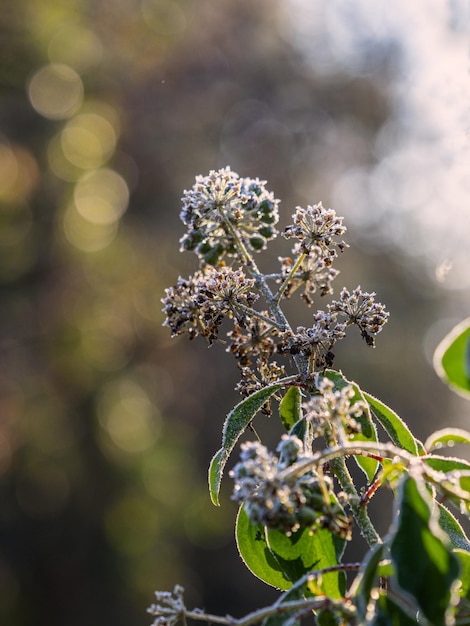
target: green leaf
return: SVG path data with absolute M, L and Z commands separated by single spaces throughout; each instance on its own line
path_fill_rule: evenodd
M 361 433 L 355 433 L 349 437 L 350 442 L 359 441 L 366 441 L 377 442 L 377 434 L 375 425 L 372 421 L 370 411 L 362 391 L 356 384 L 346 379 L 341 373 L 334 370 L 326 370 L 324 375 L 333 382 L 335 390 L 340 390 L 346 386 L 353 385 L 354 393 L 351 403 L 361 401 L 365 403 L 367 408 L 360 417 L 356 418 L 361 426 Z M 378 468 L 378 461 L 366 456 L 358 455 L 353 457 L 360 468 L 365 473 L 370 483 L 374 478 Z
M 434 449 L 438 449 L 444 446 L 451 447 L 456 444 L 461 444 L 470 445 L 470 433 L 464 430 L 456 428 L 446 428 L 437 431 L 431 434 L 424 443 L 424 447 L 428 452 Z
M 239 510 L 236 522 L 236 540 L 239 553 L 244 563 L 251 572 L 266 583 L 278 589 L 285 590 L 289 589 L 292 585 L 292 580 L 285 575 L 278 561 L 269 548 L 267 543 L 264 525 L 252 522 L 249 518 L 243 505 Z
M 302 417 L 302 397 L 300 389 L 298 387 L 292 386 L 287 391 L 281 400 L 279 408 L 281 421 L 288 433 L 293 427 Z
M 458 558 L 460 563 L 460 573 L 459 578 L 460 584 L 457 589 L 460 596 L 466 598 L 470 601 L 470 555 L 468 551 L 459 549 L 456 549 L 454 552 Z
M 400 487 L 396 511 L 397 521 L 392 535 L 390 548 L 399 586 L 416 600 L 417 606 L 433 626 L 445 626 L 451 595 L 451 588 L 459 573 L 459 561 L 453 553 L 448 538 L 441 530 L 437 521 L 437 512 L 433 512 L 431 500 L 423 483 L 408 475 L 403 480 Z
M 222 447 L 213 457 L 210 464 L 208 478 L 210 495 L 213 503 L 217 506 L 219 505 L 219 495 L 221 480 L 226 463 L 236 443 L 256 414 L 273 394 L 280 389 L 280 385 L 271 385 L 260 390 L 254 393 L 242 401 L 228 414 L 223 427 L 222 438 Z
M 293 583 L 309 572 L 322 569 L 337 565 L 345 546 L 346 542 L 326 529 L 321 529 L 314 532 L 306 528 L 297 531 L 288 536 L 283 532 L 273 529 L 267 529 L 267 539 L 268 545 L 285 574 Z M 346 578 L 343 571 L 325 573 L 316 581 L 318 585 L 327 596 L 338 599 L 344 596 L 346 583 Z
M 465 533 L 461 525 L 451 512 L 442 503 L 437 503 L 439 515 L 439 526 L 447 535 L 451 543 L 452 547 L 464 550 L 470 553 L 470 542 Z
M 416 456 L 418 453 L 418 447 L 417 442 L 406 424 L 392 409 L 370 394 L 362 392 L 364 397 L 370 405 L 373 414 L 377 420 L 385 430 L 394 444 Z
M 430 454 L 422 457 L 423 462 L 436 471 L 440 471 L 445 473 L 450 472 L 457 470 L 470 470 L 470 463 L 462 459 L 454 457 L 448 457 L 437 455 Z
M 434 366 L 437 373 L 455 392 L 468 398 L 470 397 L 470 318 L 467 318 L 455 327 L 441 342 L 436 349 L 433 360 Z

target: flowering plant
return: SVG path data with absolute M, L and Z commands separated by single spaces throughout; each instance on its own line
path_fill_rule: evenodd
M 156 603 L 149 608 L 156 626 L 171 626 L 180 620 L 192 619 L 229 626 L 296 626 L 308 616 L 318 625 L 431 625 L 470 624 L 470 543 L 458 518 L 470 514 L 470 462 L 438 453 L 443 446 L 470 442 L 470 434 L 458 429 L 443 429 L 421 443 L 393 410 L 333 369 L 335 344 L 355 325 L 368 346 L 373 347 L 389 316 L 383 305 L 360 287 L 346 289 L 311 316 L 308 326 L 291 327 L 281 304 L 299 289 L 307 306 L 333 292 L 332 284 L 339 273 L 332 264 L 348 246 L 341 238 L 346 230 L 342 218 L 320 204 L 295 209 L 292 223 L 281 235 L 294 240 L 291 257 L 280 257 L 278 271 L 268 274 L 261 272 L 254 258 L 277 235 L 278 201 L 259 179 L 241 178 L 228 167 L 197 178 L 192 189 L 184 193 L 181 217 L 188 230 L 181 240 L 181 249 L 195 251 L 200 261 L 199 271 L 166 290 L 163 309 L 172 335 L 202 336 L 211 345 L 220 341 L 224 319 L 232 323 L 226 335 L 227 350 L 237 361 L 241 379 L 237 387 L 243 399 L 229 412 L 222 429 L 222 444 L 209 467 L 209 492 L 213 503 L 219 506 L 219 491 L 224 469 L 241 435 L 250 427 L 256 415 L 277 413 L 285 431 L 274 453 L 258 439 L 241 444 L 240 458 L 229 473 L 234 485 L 232 498 L 240 505 L 235 528 L 238 551 L 251 573 L 282 592 L 275 603 L 241 618 L 217 616 L 186 608 L 180 585 L 171 592 L 156 592 Z M 469 373 L 465 371 L 465 352 L 470 334 L 470 323 L 465 323 L 439 347 L 436 359 L 442 377 L 465 392 L 470 390 Z M 387 534 L 380 537 L 367 508 L 376 491 L 388 487 L 395 501 L 393 519 Z M 344 560 L 345 547 L 360 533 L 368 545 L 361 563 Z M 361 472 L 351 472 L 354 464 Z

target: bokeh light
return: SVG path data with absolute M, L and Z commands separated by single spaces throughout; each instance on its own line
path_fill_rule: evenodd
M 42 67 L 29 79 L 28 92 L 31 103 L 35 110 L 46 118 L 54 120 L 66 119 L 78 110 L 82 102 L 84 90 L 82 81 L 79 75 L 74 69 L 67 65 L 54 63 Z

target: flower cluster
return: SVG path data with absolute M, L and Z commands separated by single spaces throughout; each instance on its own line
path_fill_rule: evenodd
M 198 271 L 189 279 L 179 278 L 176 286 L 165 289 L 166 296 L 163 300 L 166 317 L 164 324 L 170 327 L 173 336 L 188 332 L 190 339 L 200 334 L 211 344 L 217 339 L 219 328 L 225 316 L 235 316 L 239 324 L 243 325 L 252 306 L 258 296 L 252 289 L 254 285 L 254 279 L 247 278 L 242 270 L 236 270 L 226 267 L 219 269 L 207 268 L 203 271 Z
M 339 273 L 339 271 L 331 267 L 331 258 L 328 254 L 326 258 L 322 250 L 319 246 L 314 246 L 309 250 L 308 254 L 303 253 L 305 256 L 293 273 L 294 263 L 293 258 L 298 258 L 302 251 L 300 242 L 296 243 L 292 251 L 292 257 L 280 257 L 281 267 L 281 276 L 280 280 L 288 280 L 284 293 L 285 298 L 289 298 L 297 289 L 303 285 L 304 291 L 302 297 L 309 307 L 313 304 L 312 295 L 318 291 L 321 296 L 332 293 L 331 283 Z
M 247 514 L 253 522 L 262 524 L 270 528 L 275 528 L 289 534 L 301 528 L 328 528 L 341 536 L 348 538 L 350 534 L 350 526 L 344 512 L 332 492 L 333 484 L 331 478 L 327 475 L 310 470 L 299 475 L 294 471 L 285 471 L 293 464 L 306 458 L 302 441 L 294 436 L 284 435 L 277 449 L 279 457 L 269 452 L 265 446 L 258 442 L 249 442 L 242 445 L 241 460 L 230 473 L 235 482 L 233 498 L 238 503 L 243 503 Z
M 373 335 L 377 335 L 382 329 L 384 325 L 388 320 L 389 314 L 381 303 L 375 302 L 375 293 L 363 292 L 359 286 L 351 293 L 344 287 L 341 293 L 339 300 L 335 300 L 329 305 L 329 309 L 332 314 L 343 315 L 347 320 L 348 325 L 353 324 L 357 325 L 361 331 L 362 336 L 368 345 L 375 346 L 375 341 Z
M 349 325 L 357 325 L 368 345 L 373 346 L 375 337 L 389 317 L 383 306 L 374 300 L 375 294 L 364 292 L 358 287 L 351 293 L 346 289 L 323 310 L 319 310 L 314 314 L 311 326 L 299 326 L 294 332 L 280 307 L 281 298 L 288 298 L 300 288 L 302 299 L 311 307 L 315 293 L 323 296 L 332 293 L 332 283 L 339 272 L 331 266 L 338 250 L 342 251 L 348 246 L 340 239 L 346 229 L 343 225 L 343 218 L 321 204 L 298 207 L 292 217 L 293 223 L 285 229 L 283 236 L 296 239 L 289 257 L 280 257 L 281 271 L 275 274 L 262 274 L 253 259 L 253 252 L 264 248 L 267 241 L 276 235 L 275 225 L 278 221 L 278 201 L 259 179 L 242 178 L 228 167 L 197 177 L 194 186 L 183 194 L 181 218 L 189 230 L 181 240 L 183 249 L 196 251 L 200 261 L 200 269 L 187 279 L 179 278 L 176 285 L 167 289 L 163 298 L 165 321 L 173 336 L 187 333 L 191 339 L 200 334 L 210 345 L 218 340 L 222 322 L 227 318 L 233 319 L 233 327 L 228 330 L 228 350 L 236 359 L 243 378 L 236 388 L 246 396 L 289 375 L 289 367 L 295 365 L 301 379 L 332 366 L 334 358 L 333 349 L 337 341 L 343 338 Z M 275 362 L 276 355 L 291 357 L 286 364 Z M 269 281 L 275 281 L 279 286 L 277 293 L 273 293 Z M 263 304 L 258 311 L 253 305 L 261 296 Z M 262 409 L 269 414 L 269 404 Z
M 185 616 L 186 608 L 183 599 L 184 588 L 179 585 L 175 585 L 173 592 L 157 591 L 155 593 L 157 603 L 150 606 L 147 610 L 148 613 L 156 617 L 152 626 L 172 626 Z
M 309 359 L 314 366 L 318 369 L 324 369 L 332 366 L 334 357 L 332 350 L 334 344 L 345 336 L 345 324 L 337 322 L 336 316 L 330 314 L 320 310 L 313 315 L 314 324 L 309 328 L 302 326 L 298 327 L 295 334 L 287 339 L 279 348 L 282 351 L 288 351 L 292 354 L 302 354 Z
M 325 209 L 321 202 L 313 206 L 309 205 L 306 209 L 298 206 L 293 216 L 294 224 L 287 227 L 283 232 L 283 236 L 287 238 L 295 238 L 300 241 L 303 252 L 308 254 L 313 246 L 319 247 L 325 258 L 336 256 L 336 250 L 331 246 L 336 245 L 342 252 L 347 245 L 344 241 L 335 241 L 335 238 L 342 235 L 347 229 L 342 225 L 343 218 L 337 216 L 335 211 L 331 209 Z
M 252 252 L 264 249 L 267 242 L 277 235 L 275 224 L 279 221 L 278 207 L 279 201 L 265 187 L 266 182 L 258 179 L 242 178 L 228 167 L 216 171 L 212 170 L 208 176 L 197 176 L 193 188 L 185 191 L 182 200 L 183 207 L 180 216 L 189 231 L 181 240 L 182 250 L 195 251 L 203 262 L 216 266 L 225 255 L 240 259 L 239 241 Z
M 343 432 L 347 435 L 361 431 L 361 426 L 358 420 L 367 410 L 367 405 L 363 400 L 356 398 L 356 393 L 352 385 L 346 385 L 340 389 L 336 388 L 333 382 L 325 376 L 317 381 L 318 394 L 310 397 L 303 405 L 305 417 L 312 425 L 312 432 L 318 435 L 323 435 L 326 428 L 334 428 L 339 439 Z

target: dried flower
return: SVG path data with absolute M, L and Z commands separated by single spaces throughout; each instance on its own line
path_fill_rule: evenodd
M 313 316 L 314 322 L 313 326 L 309 328 L 302 326 L 297 327 L 295 334 L 286 342 L 282 345 L 278 347 L 278 351 L 286 351 L 292 354 L 302 353 L 306 356 L 311 358 L 317 368 L 322 369 L 332 366 L 334 356 L 331 351 L 335 343 L 345 336 L 345 324 L 338 323 L 335 315 L 333 315 L 320 310 Z
M 325 429 L 341 427 L 342 430 L 348 434 L 361 431 L 360 423 L 355 419 L 362 416 L 367 409 L 367 404 L 362 400 L 355 398 L 356 394 L 352 385 L 346 385 L 339 389 L 335 389 L 334 383 L 326 377 L 321 377 L 317 382 L 318 395 L 312 396 L 308 401 L 303 404 L 304 412 L 305 417 L 312 423 L 316 435 L 325 433 Z
M 273 354 L 276 347 L 272 336 L 276 336 L 278 331 L 263 320 L 254 316 L 246 325 L 244 329 L 240 324 L 235 324 L 233 331 L 228 332 L 227 335 L 231 341 L 227 351 L 232 353 L 237 360 L 240 367 L 251 366 L 253 357 L 258 357 L 266 362 Z M 263 311 L 261 314 L 268 318 L 268 313 Z
M 319 246 L 313 246 L 309 251 L 305 258 L 300 264 L 296 272 L 291 276 L 284 293 L 284 297 L 289 298 L 299 287 L 304 286 L 304 291 L 302 297 L 309 307 L 313 304 L 312 295 L 318 291 L 321 296 L 332 293 L 331 283 L 339 273 L 339 271 L 331 267 L 331 256 L 325 257 Z M 280 258 L 281 266 L 281 275 L 282 279 L 286 279 L 290 274 L 295 263 L 291 257 Z M 300 241 L 294 247 L 292 251 L 294 258 L 302 253 Z
M 157 603 L 150 606 L 146 611 L 157 618 L 153 622 L 152 626 L 172 626 L 178 622 L 186 613 L 186 608 L 183 599 L 184 588 L 179 585 L 175 585 L 173 592 L 157 591 L 155 593 Z
M 228 267 L 223 267 L 219 270 L 211 268 L 196 272 L 193 277 L 187 280 L 179 278 L 177 285 L 165 290 L 166 296 L 162 301 L 164 305 L 163 311 L 167 316 L 164 324 L 170 327 L 173 336 L 188 332 L 191 338 L 199 334 L 205 337 L 211 345 L 218 337 L 218 330 L 225 316 L 235 316 L 239 324 L 244 324 L 248 317 L 247 309 L 251 308 L 258 295 L 251 290 L 254 285 L 254 279 L 246 278 L 242 270 L 234 270 Z
M 207 176 L 197 176 L 193 188 L 185 191 L 182 200 L 183 206 L 180 216 L 189 231 L 181 240 L 181 249 L 195 251 L 204 262 L 216 266 L 225 255 L 240 259 L 240 251 L 235 238 L 241 237 L 244 245 L 252 252 L 264 249 L 268 240 L 272 239 L 278 234 L 274 226 L 279 220 L 278 207 L 279 201 L 265 187 L 266 182 L 258 179 L 242 178 L 228 167 L 216 171 L 212 170 Z
M 376 294 L 365 292 L 359 286 L 351 293 L 344 287 L 338 301 L 333 301 L 329 306 L 330 313 L 336 314 L 340 314 L 346 317 L 348 325 L 353 324 L 357 325 L 361 331 L 362 336 L 365 340 L 367 344 L 373 347 L 376 341 L 372 335 L 377 335 L 382 329 L 384 325 L 388 320 L 389 314 L 381 303 L 376 303 L 374 299 Z
M 336 245 L 342 252 L 347 245 L 344 241 L 335 241 L 335 237 L 342 235 L 347 229 L 342 225 L 343 217 L 337 217 L 335 210 L 329 209 L 325 209 L 321 202 L 315 205 L 308 205 L 306 209 L 297 207 L 293 216 L 294 224 L 286 227 L 282 235 L 287 238 L 295 237 L 301 242 L 302 251 L 308 254 L 313 246 L 319 247 L 325 259 L 335 256 L 336 252 L 331 246 Z

